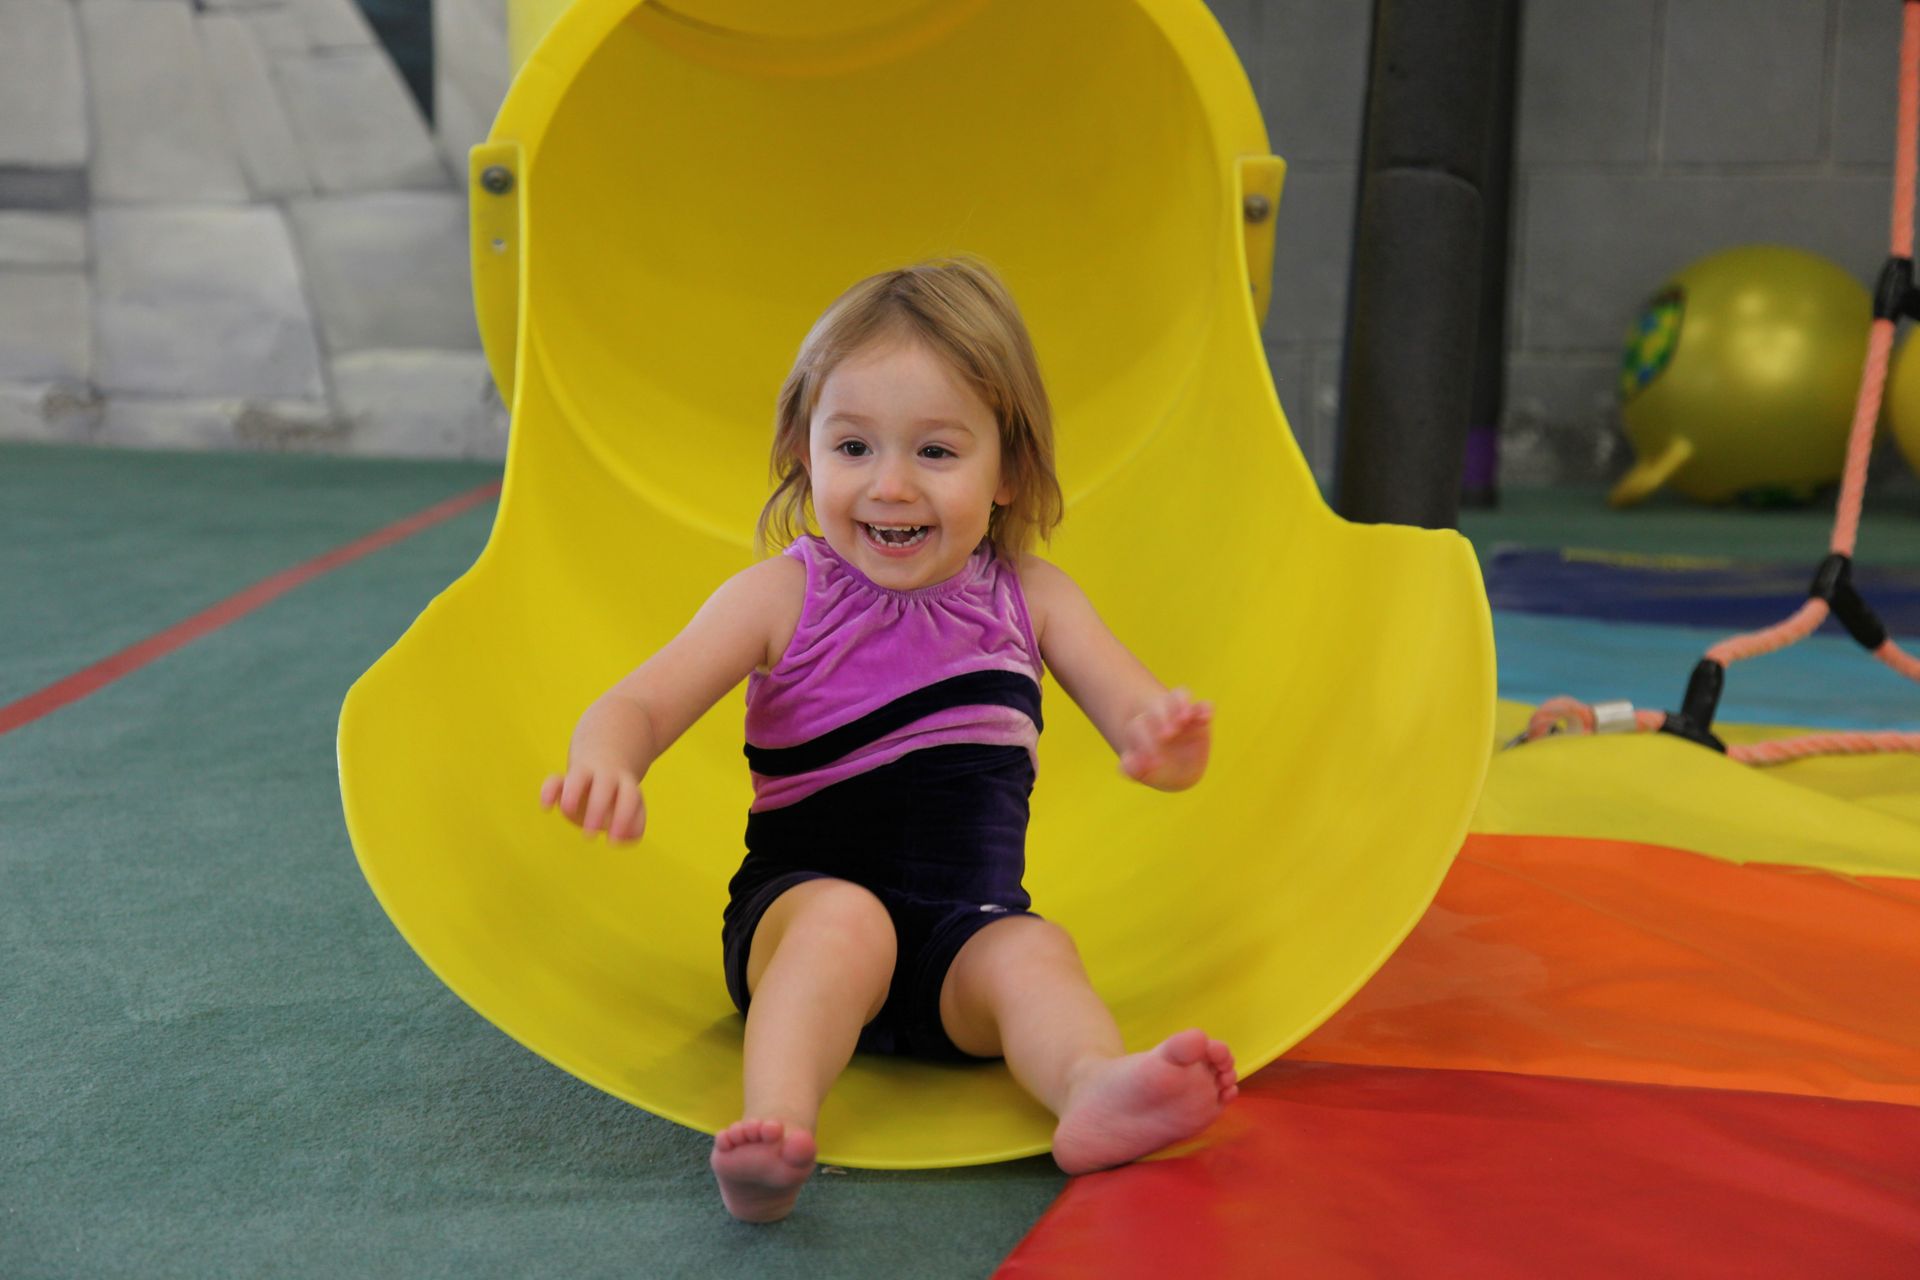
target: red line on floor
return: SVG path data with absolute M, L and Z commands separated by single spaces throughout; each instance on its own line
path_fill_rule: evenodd
M 0 707 L 0 736 L 86 697 L 109 684 L 241 618 L 315 578 L 396 543 L 499 496 L 502 482 L 495 481 L 437 504 L 346 545 L 274 575 L 169 628 L 19 700 Z

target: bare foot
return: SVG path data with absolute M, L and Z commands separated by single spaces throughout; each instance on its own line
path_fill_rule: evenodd
M 787 1216 L 815 1166 L 816 1142 L 808 1130 L 776 1120 L 744 1119 L 717 1134 L 709 1163 L 718 1181 L 722 1200 L 729 1212 L 742 1221 L 760 1223 L 776 1221 Z
M 1191 1029 L 1172 1036 L 1152 1050 L 1109 1060 L 1090 1071 L 1074 1086 L 1053 1136 L 1053 1152 L 1057 1165 L 1070 1175 L 1124 1164 L 1200 1132 L 1238 1092 L 1232 1056 L 1225 1043 L 1208 1039 L 1203 1030 Z

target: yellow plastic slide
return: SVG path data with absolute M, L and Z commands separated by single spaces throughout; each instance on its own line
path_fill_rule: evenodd
M 517 14 L 516 37 L 534 44 L 472 172 L 479 325 L 514 421 L 502 503 L 486 552 L 350 691 L 340 720 L 340 770 L 348 826 L 367 880 L 409 943 L 456 993 L 518 1041 L 590 1083 L 672 1120 L 710 1132 L 738 1118 L 741 1027 L 721 979 L 720 919 L 750 800 L 739 693 L 727 697 L 659 761 L 645 781 L 650 828 L 637 847 L 592 843 L 536 801 L 584 707 L 676 632 L 717 584 L 752 561 L 777 389 L 810 322 L 849 283 L 877 270 L 957 250 L 981 255 L 1003 272 L 1028 318 L 1055 404 L 1067 517 L 1047 554 L 1083 584 L 1114 629 L 1164 679 L 1217 702 L 1215 763 L 1198 788 L 1169 796 L 1126 781 L 1098 734 L 1050 682 L 1026 880 L 1038 911 L 1068 927 L 1133 1048 L 1196 1024 L 1231 1043 L 1245 1072 L 1274 1059 L 1338 1008 L 1394 949 L 1428 904 L 1465 832 L 1488 761 L 1495 699 L 1490 616 L 1470 546 L 1455 534 L 1345 524 L 1325 508 L 1279 407 L 1260 343 L 1281 174 L 1242 69 L 1201 0 L 671 0 L 583 0 Z M 858 1056 L 821 1115 L 822 1160 L 862 1167 L 959 1166 L 1046 1151 L 1053 1121 L 997 1063 L 944 1065 Z

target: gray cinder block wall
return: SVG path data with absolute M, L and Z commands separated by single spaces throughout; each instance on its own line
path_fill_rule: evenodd
M 401 455 L 500 456 L 506 425 L 481 363 L 466 280 L 464 153 L 482 137 L 506 87 L 505 0 L 435 0 L 437 135 L 421 119 L 351 0 L 5 0 L 0 5 L 0 437 L 175 448 L 282 448 Z M 1529 0 L 1525 6 L 1502 478 L 1506 484 L 1602 480 L 1626 465 L 1612 389 L 1621 336 L 1643 297 L 1685 262 L 1731 244 L 1776 240 L 1826 254 L 1867 283 L 1885 255 L 1900 3 L 1895 0 Z M 1289 176 L 1279 213 L 1275 301 L 1263 335 L 1283 404 L 1322 483 L 1331 475 L 1370 15 L 1365 0 L 1210 0 L 1247 69 Z
M 1901 4 L 1890 0 L 1525 0 L 1510 273 L 1509 369 L 1502 435 L 1502 483 L 1596 482 L 1625 469 L 1629 449 L 1619 430 L 1614 384 L 1623 335 L 1642 302 L 1671 272 L 1712 251 L 1742 243 L 1780 242 L 1828 256 L 1870 286 L 1887 252 Z M 1331 476 L 1371 6 L 1347 0 L 1212 0 L 1212 8 L 1241 54 L 1268 123 L 1273 149 L 1290 162 L 1277 222 L 1275 301 L 1264 336 L 1280 398 L 1325 489 Z
M 5 0 L 0 5 L 0 437 L 156 448 L 298 449 L 386 455 L 501 456 L 506 422 L 481 357 L 467 282 L 464 145 L 471 108 L 456 104 L 461 140 L 435 137 L 353 0 Z M 501 70 L 487 93 L 505 90 L 504 0 L 492 4 Z M 464 59 L 483 33 L 452 47 Z

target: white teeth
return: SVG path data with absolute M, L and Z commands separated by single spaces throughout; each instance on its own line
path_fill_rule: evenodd
M 886 526 L 870 524 L 862 522 L 862 526 L 870 540 L 881 546 L 891 548 L 905 548 L 917 545 L 924 540 L 930 530 L 930 526 Z M 895 542 L 880 536 L 884 533 L 910 534 L 905 538 Z

